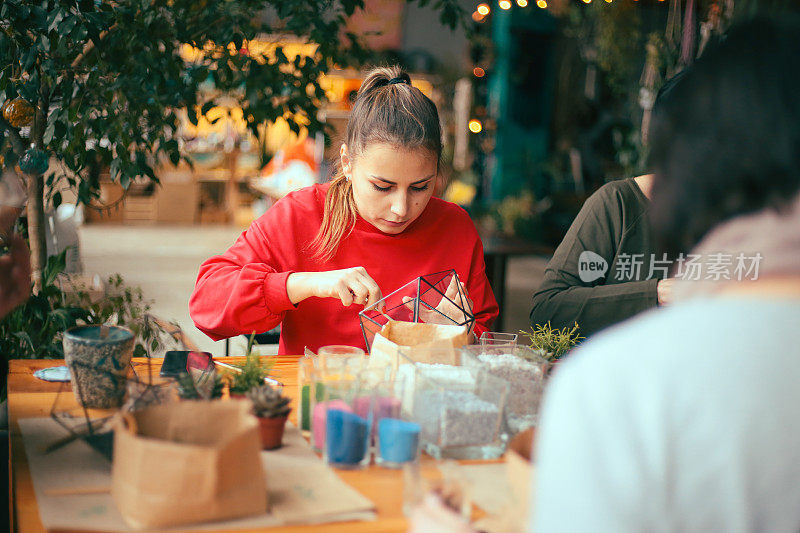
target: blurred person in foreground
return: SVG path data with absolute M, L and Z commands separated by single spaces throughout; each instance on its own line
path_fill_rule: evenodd
M 651 131 L 651 162 L 655 171 L 652 212 L 654 229 L 671 253 L 690 251 L 702 268 L 687 268 L 688 261 L 678 261 L 673 305 L 640 316 L 594 337 L 573 353 L 548 386 L 538 437 L 533 529 L 538 533 L 554 531 L 800 531 L 800 341 L 800 68 L 800 26 L 797 21 L 754 19 L 730 30 L 726 40 L 704 53 L 675 86 L 667 109 L 654 116 Z

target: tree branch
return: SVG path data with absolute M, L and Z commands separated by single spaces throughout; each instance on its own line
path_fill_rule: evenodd
M 85 45 L 83 49 L 79 55 L 75 58 L 71 64 L 71 68 L 74 69 L 78 67 L 95 48 L 95 42 L 90 39 Z M 106 37 L 110 31 L 114 30 L 117 26 L 117 23 L 114 23 L 109 29 L 101 32 L 98 37 L 98 41 L 102 41 Z

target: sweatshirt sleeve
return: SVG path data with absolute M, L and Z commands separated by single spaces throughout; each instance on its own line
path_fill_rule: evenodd
M 279 244 L 275 236 L 292 232 L 269 232 L 269 227 L 281 218 L 280 207 L 269 213 L 252 224 L 225 253 L 210 258 L 201 265 L 195 287 L 189 303 L 190 314 L 197 327 L 213 339 L 217 340 L 241 334 L 260 333 L 270 330 L 281 322 L 286 311 L 295 308 L 287 296 L 286 280 L 293 271 L 287 268 L 276 252 Z M 273 242 L 266 236 L 271 233 Z
M 612 189 L 600 190 L 587 200 L 546 268 L 542 284 L 534 296 L 530 320 L 532 325 L 550 323 L 553 328 L 571 327 L 577 322 L 582 336 L 588 336 L 597 331 L 657 305 L 656 279 L 610 284 L 603 284 L 604 278 L 588 283 L 581 280 L 578 271 L 579 258 L 582 252 L 590 251 L 602 257 L 611 268 L 623 232 L 621 211 Z

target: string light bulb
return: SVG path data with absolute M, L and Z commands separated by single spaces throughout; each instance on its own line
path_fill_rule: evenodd
M 517 5 L 522 8 L 527 7 L 528 3 L 528 0 L 516 0 Z
M 482 16 L 478 11 L 474 11 L 476 12 L 473 12 L 471 18 L 476 22 L 482 22 L 484 19 L 485 18 L 483 14 Z
M 542 9 L 546 9 L 547 7 L 547 2 L 544 0 L 537 0 L 537 6 Z
M 581 0 L 586 4 L 590 4 L 592 0 Z
M 482 124 L 479 120 L 475 119 L 471 119 L 468 124 L 468 127 L 471 132 L 475 133 L 479 133 L 481 132 L 483 128 Z
M 487 16 L 490 12 L 490 8 L 488 4 L 483 3 L 478 5 L 476 9 L 479 14 L 483 16 Z
M 509 10 L 512 6 L 510 1 L 508 0 L 500 0 L 499 4 L 498 4 L 501 9 L 505 10 Z
M 474 67 L 473 72 L 474 76 L 480 78 L 484 76 L 485 75 L 485 71 L 483 68 L 479 67 Z

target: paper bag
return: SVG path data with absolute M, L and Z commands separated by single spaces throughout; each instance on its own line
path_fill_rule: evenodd
M 389 321 L 375 336 L 369 358 L 369 366 L 389 365 L 395 368 L 404 362 L 399 355 L 400 351 L 413 362 L 426 363 L 436 363 L 454 365 L 461 364 L 456 349 L 468 343 L 469 335 L 467 326 L 433 324 L 429 323 L 418 323 L 399 321 Z
M 122 516 L 131 527 L 139 529 L 171 526 L 220 520 L 266 512 L 267 506 L 267 490 L 260 457 L 261 444 L 257 419 L 250 414 L 250 401 L 229 400 L 225 401 L 186 401 L 158 406 L 125 415 L 116 428 L 112 474 L 112 496 Z

